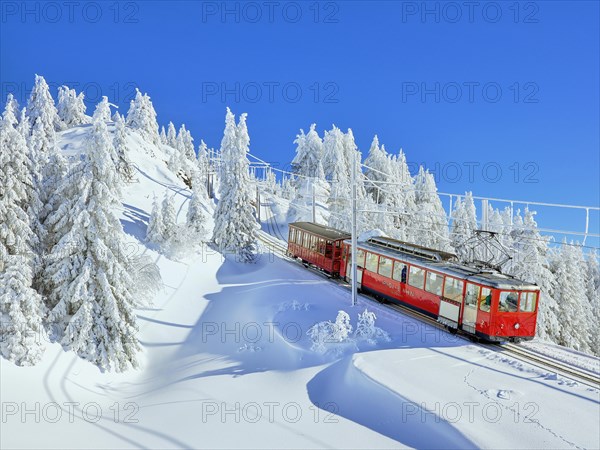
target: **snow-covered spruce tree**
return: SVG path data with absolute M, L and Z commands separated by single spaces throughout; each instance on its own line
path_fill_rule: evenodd
M 236 252 L 242 262 L 254 262 L 257 252 L 257 234 L 258 225 L 254 216 L 254 209 L 251 204 L 252 195 L 249 183 L 249 163 L 247 156 L 250 141 L 246 124 L 246 114 L 241 115 L 237 127 L 233 113 L 227 107 L 224 135 L 222 140 L 220 153 L 221 159 L 219 193 L 219 201 L 215 210 L 214 217 L 215 222 L 213 240 L 223 252 Z
M 526 209 L 523 220 L 519 211 L 515 216 L 513 228 L 511 234 L 512 247 L 510 251 L 512 259 L 507 272 L 512 275 L 522 280 L 535 283 L 540 287 L 541 295 L 539 301 L 537 327 L 536 334 L 541 338 L 556 342 L 560 339 L 559 330 L 561 325 L 558 319 L 560 313 L 558 304 L 552 294 L 555 289 L 555 279 L 548 265 L 548 243 L 550 239 L 541 235 L 537 229 L 537 224 L 535 220 L 535 213 Z
M 135 282 L 129 271 L 129 262 L 123 251 L 124 233 L 120 222 L 115 215 L 115 210 L 121 205 L 115 191 L 120 184 L 119 177 L 108 149 L 113 146 L 104 121 L 95 121 L 87 145 L 87 152 L 83 161 L 71 169 L 61 186 L 60 192 L 65 201 L 58 210 L 49 217 L 51 232 L 56 235 L 56 243 L 50 252 L 45 270 L 48 290 L 48 298 L 51 309 L 49 319 L 56 328 L 57 336 L 62 344 L 103 369 L 122 371 L 130 366 L 137 367 L 136 355 L 140 347 L 136 336 L 137 326 L 133 307 L 135 300 L 132 291 Z
M 194 149 L 193 138 L 190 132 L 186 129 L 185 124 L 182 124 L 180 128 L 178 138 L 181 136 L 182 150 L 186 158 L 191 161 L 196 161 L 196 155 Z
M 31 226 L 37 238 L 34 247 L 35 253 L 40 256 L 46 254 L 50 242 L 48 238 L 45 222 L 48 216 L 59 207 L 63 200 L 57 191 L 58 184 L 62 182 L 66 169 L 66 161 L 54 144 L 54 130 L 51 130 L 50 139 L 44 130 L 43 121 L 38 120 L 33 127 L 29 142 L 29 169 L 32 176 L 32 183 L 29 195 L 28 213 Z M 35 259 L 33 270 L 34 274 L 34 287 L 39 290 L 42 284 L 41 273 L 41 261 L 39 257 Z
M 161 126 L 160 137 L 161 144 L 166 145 L 167 143 L 167 138 L 164 126 Z
M 136 88 L 136 97 L 131 102 L 126 121 L 127 126 L 139 132 L 143 139 L 147 142 L 157 146 L 160 145 L 159 127 L 156 118 L 157 115 L 150 98 L 147 94 L 143 94 Z
M 42 319 L 44 312 L 41 296 L 32 288 L 33 278 L 32 268 L 35 264 L 33 244 L 37 238 L 31 228 L 27 210 L 29 197 L 29 191 L 32 181 L 28 167 L 26 141 L 14 127 L 14 115 L 12 106 L 8 103 L 0 123 L 0 353 L 9 360 L 21 365 L 31 365 L 39 361 L 43 352 L 42 341 L 43 332 Z
M 415 180 L 415 198 L 416 210 L 414 216 L 414 227 L 419 230 L 414 234 L 415 238 L 415 243 L 432 248 L 445 251 L 450 249 L 450 244 L 448 226 L 446 214 L 441 201 L 438 195 L 435 180 L 432 174 L 427 171 L 421 166 Z
M 323 141 L 323 167 L 326 178 L 334 180 L 334 172 L 338 172 L 344 175 L 346 179 L 350 169 L 346 163 L 346 159 L 344 155 L 344 133 L 334 125 L 330 131 L 325 131 Z
M 559 307 L 560 326 L 558 343 L 583 352 L 589 351 L 589 341 L 590 325 L 588 321 L 592 313 L 585 291 L 584 262 L 581 247 L 573 242 L 568 245 L 565 239 L 560 250 L 552 253 L 551 262 L 551 269 L 556 281 L 553 296 L 557 302 Z
M 17 130 L 26 141 L 28 144 L 31 131 L 31 127 L 29 119 L 27 115 L 26 108 L 23 108 L 20 113 L 20 117 L 18 121 L 18 125 L 16 126 Z
M 416 209 L 414 186 L 412 177 L 410 173 L 404 152 L 401 149 L 398 155 L 393 156 L 389 158 L 391 171 L 391 180 L 395 183 L 388 186 L 389 193 L 384 201 L 384 204 L 389 212 L 398 212 L 391 215 L 392 223 L 392 228 L 386 231 L 392 236 L 404 241 L 414 242 L 419 231 L 418 226 L 413 220 Z
M 305 177 L 318 177 L 318 165 L 323 156 L 323 143 L 316 130 L 316 124 L 312 124 L 307 135 L 302 128 L 294 141 L 296 145 L 296 154 L 292 162 L 292 166 L 294 173 Z M 301 179 L 302 177 L 297 178 Z
M 348 176 L 349 170 L 344 152 L 344 134 L 334 125 L 331 131 L 326 131 L 323 142 L 324 154 L 324 167 L 325 173 L 330 181 L 331 189 L 329 197 L 327 202 L 330 214 L 328 222 L 329 226 L 350 232 L 351 224 L 349 213 L 351 209 L 351 193 L 350 180 Z
M 156 195 L 154 195 L 152 209 L 149 218 L 149 222 L 147 227 L 146 236 L 146 242 L 153 243 L 157 245 L 161 245 L 165 241 L 163 229 L 164 227 L 163 223 L 162 210 L 161 204 L 158 201 Z
M 127 131 L 124 118 L 117 112 L 114 117 L 115 128 L 113 140 L 113 144 L 117 160 L 116 162 L 117 170 L 120 175 L 122 180 L 126 182 L 132 182 L 134 179 L 134 168 L 128 156 L 127 139 Z
M 14 97 L 12 93 L 7 94 L 7 100 L 6 104 L 5 111 L 10 111 L 11 119 L 9 120 L 13 120 L 12 117 L 14 117 L 14 121 L 13 125 L 15 128 L 18 124 L 19 119 L 21 115 L 21 111 L 19 105 L 17 101 Z
M 168 240 L 173 237 L 176 232 L 177 220 L 177 216 L 174 205 L 174 196 L 170 194 L 168 190 L 165 190 L 164 196 L 163 198 L 161 211 L 162 217 L 162 230 L 164 242 Z
M 86 115 L 86 107 L 84 101 L 84 94 L 82 91 L 78 96 L 75 89 L 71 89 L 67 86 L 61 86 L 58 90 L 58 102 L 57 109 L 58 115 L 65 129 L 80 125 L 88 122 L 88 118 Z
M 192 231 L 197 239 L 204 240 L 206 236 L 206 227 L 207 217 L 204 209 L 202 200 L 207 198 L 206 195 L 206 190 L 204 186 L 196 176 L 193 183 L 192 194 L 186 217 L 186 222 L 188 229 Z
M 173 122 L 170 121 L 168 125 L 167 132 L 167 143 L 170 147 L 175 148 L 177 147 L 177 134 L 176 129 L 173 123 Z
M 103 96 L 101 101 L 97 104 L 95 110 L 93 114 L 93 121 L 100 120 L 106 122 L 111 121 L 111 117 L 110 104 L 107 96 Z
M 329 197 L 330 187 L 325 178 L 322 164 L 323 150 L 323 143 L 315 129 L 316 125 L 312 123 L 308 135 L 301 129 L 294 142 L 297 146 L 295 158 L 292 162 L 292 170 L 295 174 L 294 179 L 294 189 L 295 193 L 290 205 L 288 212 L 288 220 L 312 221 L 311 207 L 313 192 L 318 196 Z M 269 185 L 272 192 L 276 191 L 275 177 L 273 173 L 269 171 Z
M 295 182 L 294 178 L 288 177 L 290 178 L 286 178 L 282 179 L 282 185 L 281 189 L 283 198 L 288 200 L 292 200 L 294 199 L 296 195 Z
M 451 226 L 450 237 L 451 243 L 460 261 L 469 261 L 473 259 L 472 251 L 465 247 L 464 243 L 474 236 L 474 233 L 477 228 L 477 224 L 476 211 L 471 192 L 466 192 L 464 199 L 458 198 L 451 215 L 452 221 Z
M 34 127 L 38 121 L 42 122 L 45 133 L 48 137 L 52 136 L 54 131 L 58 131 L 62 129 L 62 124 L 58 115 L 53 98 L 50 93 L 48 85 L 43 77 L 35 75 L 35 83 L 28 100 L 27 111 L 31 126 Z
M 207 188 L 208 176 L 210 168 L 209 163 L 207 148 L 207 146 L 202 139 L 198 148 L 197 163 L 197 178 L 196 182 L 202 185 L 205 193 L 208 193 Z
M 367 191 L 379 205 L 385 202 L 386 191 L 389 185 L 380 182 L 390 182 L 390 165 L 384 148 L 379 146 L 379 141 L 377 135 L 375 135 L 372 142 L 367 158 L 365 160 L 366 169 L 365 174 L 370 183 L 368 181 L 365 186 Z

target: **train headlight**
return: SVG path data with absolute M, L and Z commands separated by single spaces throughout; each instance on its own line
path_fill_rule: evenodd
M 518 323 L 517 322 L 514 326 L 515 329 L 519 329 L 520 328 L 520 324 Z

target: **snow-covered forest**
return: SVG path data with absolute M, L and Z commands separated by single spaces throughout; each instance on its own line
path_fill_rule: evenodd
M 91 115 L 87 115 L 83 94 L 64 86 L 59 89 L 56 104 L 43 77 L 37 76 L 28 103 L 22 107 L 9 94 L 0 124 L 0 351 L 3 357 L 19 365 L 35 365 L 43 354 L 43 336 L 106 370 L 123 371 L 137 366 L 140 347 L 135 309 L 150 303 L 162 284 L 158 267 L 142 252 L 127 252 L 126 233 L 118 217 L 123 189 L 145 176 L 131 159 L 130 138 L 145 142 L 147 157 L 162 159 L 159 164 L 183 181 L 192 192 L 185 222 L 178 223 L 172 191 L 152 192 L 152 211 L 148 219 L 145 244 L 170 258 L 178 258 L 206 241 L 222 252 L 235 254 L 239 261 L 253 263 L 258 251 L 252 175 L 247 155 L 250 145 L 246 113 L 237 120 L 228 108 L 219 152 L 214 152 L 201 140 L 197 147 L 189 130 L 182 124 L 178 131 L 172 121 L 160 128 L 150 97 L 138 91 L 125 117 L 117 112 L 105 96 Z M 405 153 L 389 154 L 376 135 L 364 161 L 350 128 L 345 132 L 334 126 L 320 136 L 313 124 L 307 134 L 302 130 L 295 140 L 294 176 L 277 179 L 271 174 L 267 182 L 273 194 L 290 200 L 290 220 L 310 220 L 309 206 L 313 189 L 326 200 L 329 226 L 350 230 L 351 174 L 354 163 L 358 176 L 356 191 L 360 210 L 359 232 L 378 229 L 392 237 L 441 250 L 454 251 L 462 261 L 503 261 L 502 271 L 539 285 L 542 291 L 537 333 L 540 338 L 585 352 L 598 354 L 600 272 L 596 253 L 585 254 L 579 243 L 566 241 L 555 247 L 537 229 L 534 211 L 489 210 L 487 229 L 497 233 L 499 246 L 485 251 L 471 244 L 480 225 L 472 193 L 466 193 L 448 214 L 439 198 L 434 178 L 424 167 L 411 176 Z M 83 148 L 68 155 L 57 145 L 57 134 L 82 126 L 90 128 Z M 214 185 L 219 200 L 215 207 L 210 195 Z

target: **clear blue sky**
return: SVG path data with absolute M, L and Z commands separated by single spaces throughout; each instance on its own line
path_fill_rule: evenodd
M 211 146 L 219 146 L 227 105 L 236 113 L 248 112 L 252 152 L 283 166 L 293 158 L 295 133 L 316 121 L 319 131 L 332 125 L 353 129 L 359 147 L 366 154 L 374 133 L 391 153 L 403 148 L 412 164 L 424 163 L 437 173 L 440 191 L 459 193 L 472 189 L 477 195 L 591 205 L 600 203 L 599 172 L 599 79 L 599 2 L 480 2 L 471 10 L 461 2 L 428 2 L 424 11 L 422 2 L 228 2 L 224 12 L 222 2 L 83 2 L 71 7 L 58 3 L 3 1 L 0 38 L 2 95 L 12 90 L 23 101 L 36 73 L 41 74 L 55 87 L 63 83 L 84 87 L 89 97 L 97 101 L 100 92 L 125 109 L 135 86 L 151 95 L 161 124 L 185 122 L 198 143 L 201 137 Z M 471 180 L 468 166 L 474 167 Z

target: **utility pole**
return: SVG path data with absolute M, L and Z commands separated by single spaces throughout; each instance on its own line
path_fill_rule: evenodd
M 483 198 L 482 203 L 482 225 L 481 229 L 484 231 L 489 231 L 489 213 L 488 200 Z M 485 244 L 483 250 L 483 257 L 486 262 L 489 261 L 489 253 L 487 244 Z
M 351 276 L 352 302 L 352 306 L 357 305 L 357 267 L 356 263 L 357 243 L 357 217 L 356 180 L 357 176 L 356 169 L 356 152 L 353 150 L 352 171 L 352 176 L 351 180 L 352 186 L 352 209 L 351 252 L 352 278 Z
M 257 216 L 257 220 L 260 224 L 261 221 L 260 210 L 261 205 L 260 204 L 260 193 L 258 184 L 257 182 L 256 191 L 256 198 Z

